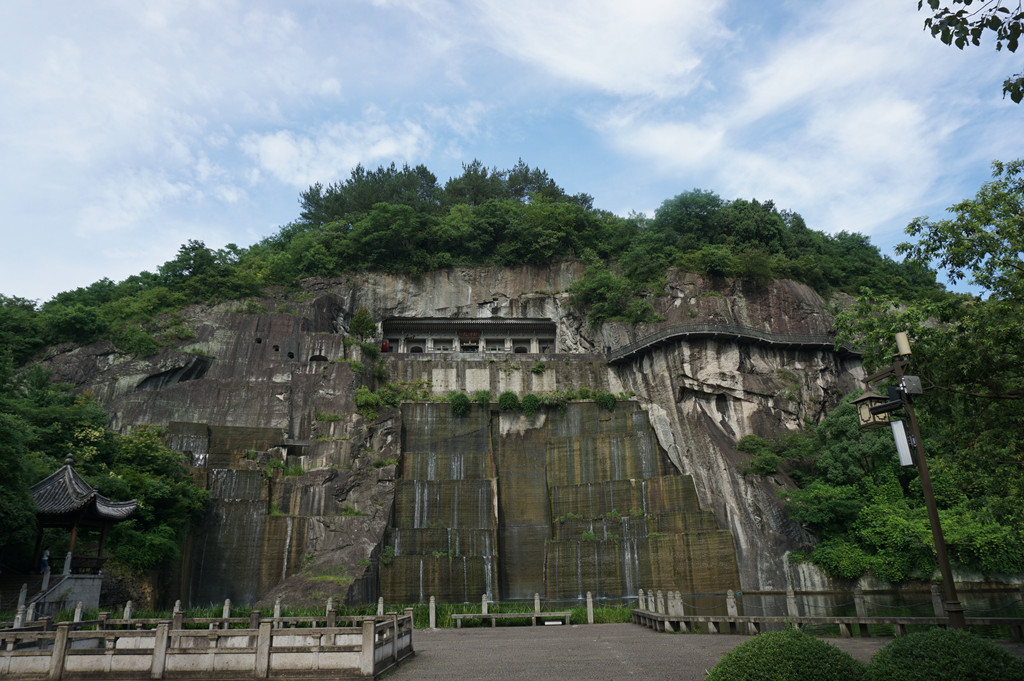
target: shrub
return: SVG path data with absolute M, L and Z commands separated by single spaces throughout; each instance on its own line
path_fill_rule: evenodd
M 546 371 L 546 367 L 543 361 L 539 361 L 531 368 L 531 372 L 536 375 L 541 375 Z
M 482 406 L 487 407 L 489 406 L 491 399 L 491 394 L 490 390 L 479 390 L 474 392 L 473 397 L 473 401 L 474 401 Z
M 957 630 L 936 628 L 926 631 L 918 632 L 893 640 L 878 652 L 867 667 L 867 679 L 874 681 L 942 681 L 947 680 L 966 681 L 996 679 L 1003 681 L 1024 681 L 1024 662 L 992 643 L 968 632 Z
M 596 392 L 593 397 L 596 403 L 601 407 L 609 411 L 614 411 L 616 402 L 616 398 L 613 394 Z
M 449 395 L 448 400 L 450 404 L 453 415 L 460 417 L 467 415 L 470 410 L 470 401 L 468 396 L 464 393 L 459 392 L 455 392 Z
M 378 395 L 365 386 L 360 386 L 357 390 L 355 397 L 355 402 L 358 410 L 366 419 L 371 421 L 376 420 L 380 409 L 384 407 L 384 403 Z
M 531 417 L 536 413 L 540 405 L 540 400 L 535 394 L 528 394 L 523 397 L 521 404 L 522 411 L 526 416 Z
M 498 404 L 501 411 L 518 411 L 520 408 L 520 404 L 518 396 L 514 392 L 506 391 L 499 396 Z
M 767 681 L 862 681 L 865 677 L 865 667 L 851 656 L 835 647 L 796 629 L 788 629 L 783 631 L 763 633 L 740 645 L 725 655 L 721 660 L 708 674 L 707 681 L 745 681 L 749 679 L 757 679 Z

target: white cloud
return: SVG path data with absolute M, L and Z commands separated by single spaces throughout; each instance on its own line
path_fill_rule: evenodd
M 699 81 L 704 48 L 729 34 L 717 17 L 725 2 L 720 0 L 636 0 L 626 3 L 615 0 L 570 0 L 559 2 L 540 0 L 509 2 L 502 0 L 480 0 L 473 4 L 495 47 L 504 53 L 585 87 L 623 96 L 650 95 L 661 97 L 677 96 L 691 90 Z
M 396 124 L 371 121 L 363 121 L 355 123 L 337 122 L 324 126 L 312 136 L 302 135 L 286 130 L 280 130 L 272 133 L 247 135 L 241 142 L 241 149 L 256 162 L 258 170 L 295 187 L 307 187 L 312 183 L 342 176 L 359 163 L 367 165 L 379 162 L 402 161 L 409 162 L 422 158 L 431 147 L 431 141 L 425 129 L 419 124 L 408 121 Z
M 91 237 L 113 232 L 136 229 L 159 220 L 159 216 L 166 211 L 172 202 L 198 198 L 198 190 L 189 184 L 171 179 L 159 173 L 143 171 L 111 178 L 100 187 L 93 198 L 80 210 L 76 226 L 76 235 L 80 237 Z

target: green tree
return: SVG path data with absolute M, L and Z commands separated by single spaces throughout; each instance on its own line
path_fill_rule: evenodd
M 350 321 L 349 331 L 363 339 L 376 335 L 376 325 L 371 315 L 365 307 L 359 307 L 353 315 Z
M 58 469 L 70 451 L 75 457 L 75 469 L 102 493 L 113 500 L 139 499 L 139 507 L 128 522 L 117 525 L 107 544 L 118 561 L 134 570 L 149 570 L 170 564 L 177 556 L 188 528 L 203 516 L 208 492 L 195 486 L 182 455 L 163 446 L 157 430 L 142 425 L 125 437 L 104 427 L 110 417 L 87 396 L 74 394 L 69 386 L 50 383 L 50 374 L 37 364 L 15 373 L 11 360 L 0 360 L 0 462 L 6 474 L 0 484 L 0 546 L 6 555 L 30 555 L 35 526 L 34 509 L 28 487 Z
M 994 33 L 996 50 L 1002 50 L 1004 45 L 1009 52 L 1016 52 L 1024 26 L 1024 13 L 1021 2 L 1005 3 L 998 0 L 978 0 L 974 9 L 975 0 L 948 0 L 951 5 L 946 5 L 940 0 L 918 0 L 918 10 L 922 9 L 926 2 L 932 15 L 925 19 L 924 26 L 932 35 L 948 45 L 953 45 L 962 50 L 969 45 L 979 46 L 984 35 L 989 32 Z M 1024 73 L 1018 73 L 1006 79 L 1003 85 L 1004 97 L 1008 94 L 1015 103 L 1020 103 L 1024 98 Z

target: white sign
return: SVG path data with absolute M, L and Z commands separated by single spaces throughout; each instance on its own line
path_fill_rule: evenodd
M 904 422 L 900 420 L 893 420 L 890 423 L 897 449 L 900 462 L 902 466 L 911 466 L 915 465 L 913 460 L 904 426 Z

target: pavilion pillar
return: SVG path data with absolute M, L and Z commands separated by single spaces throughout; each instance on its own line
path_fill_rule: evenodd
M 72 527 L 68 553 L 72 555 L 74 554 L 74 551 L 77 537 L 78 527 L 78 523 L 77 518 Z
M 108 526 L 105 522 L 101 527 L 101 532 L 98 546 L 97 555 L 97 565 L 101 564 L 105 538 L 108 530 Z

